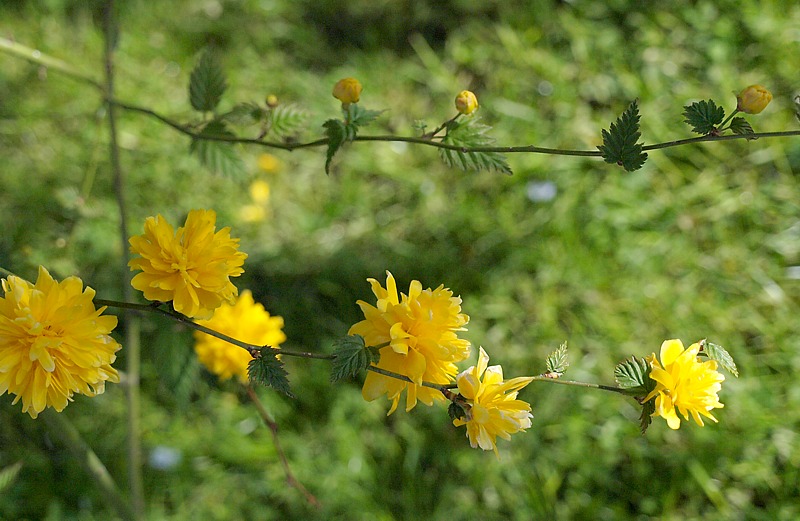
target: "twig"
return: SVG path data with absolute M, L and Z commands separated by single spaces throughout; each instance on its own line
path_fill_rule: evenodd
M 127 371 L 126 388 L 128 438 L 127 442 L 128 456 L 127 460 L 130 492 L 133 512 L 136 519 L 143 519 L 145 507 L 142 472 L 142 453 L 140 435 L 140 417 L 141 413 L 140 386 L 141 353 L 140 338 L 140 318 L 130 313 L 122 313 L 125 323 Z M 114 189 L 119 215 L 119 228 L 121 247 L 121 271 L 122 293 L 125 300 L 131 300 L 130 270 L 128 268 L 128 243 L 127 214 L 125 200 L 125 183 L 120 161 L 116 122 L 115 106 L 108 102 L 106 111 L 109 130 L 109 150 Z M 103 10 L 103 28 L 105 44 L 104 60 L 105 78 L 104 92 L 106 99 L 114 99 L 114 49 L 118 35 L 118 29 L 115 18 L 114 0 L 107 0 Z
M 288 460 L 282 448 L 278 435 L 278 425 L 268 412 L 261 402 L 252 386 L 249 383 L 246 388 L 248 395 L 253 402 L 261 417 L 270 430 L 275 448 L 285 472 L 287 484 L 299 490 L 310 504 L 318 508 L 321 506 L 317 498 L 306 489 L 301 482 L 298 481 L 293 474 L 289 465 Z

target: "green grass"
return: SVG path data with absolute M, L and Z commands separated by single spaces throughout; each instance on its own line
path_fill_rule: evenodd
M 613 384 L 613 367 L 625 357 L 650 355 L 666 337 L 690 342 L 706 337 L 733 353 L 742 375 L 724 382 L 718 423 L 671 431 L 658 419 L 643 438 L 638 434 L 636 403 L 608 393 L 534 383 L 521 393 L 535 412 L 532 429 L 500 444 L 501 458 L 469 448 L 463 429 L 453 429 L 443 408 L 421 407 L 386 418 L 387 402 L 364 403 L 357 381 L 331 385 L 326 361 L 287 360 L 295 401 L 265 389 L 259 392 L 281 427 L 281 440 L 296 476 L 324 505 L 316 512 L 287 484 L 268 431 L 242 391 L 205 374 L 192 359 L 189 331 L 157 318 L 144 325 L 143 442 L 146 454 L 163 445 L 180 451 L 182 461 L 169 472 L 145 467 L 148 519 L 794 519 L 800 516 L 800 397 L 792 377 L 800 366 L 797 323 L 800 283 L 786 269 L 800 264 L 800 140 L 791 138 L 705 144 L 651 152 L 644 168 L 631 174 L 599 160 L 524 154 L 508 156 L 514 176 L 448 170 L 430 147 L 353 142 L 337 154 L 331 176 L 324 175 L 324 150 L 270 151 L 282 164 L 277 174 L 260 173 L 255 163 L 262 149 L 240 147 L 247 174 L 234 178 L 208 174 L 188 152 L 189 140 L 143 114 L 120 113 L 120 138 L 133 233 L 139 233 L 145 216 L 161 213 L 175 222 L 193 208 L 214 208 L 250 256 L 237 287 L 250 289 L 270 312 L 285 317 L 288 349 L 330 352 L 332 341 L 360 319 L 356 299 L 372 299 L 367 279 L 391 270 L 402 289 L 414 278 L 427 287 L 443 283 L 461 297 L 471 319 L 467 339 L 484 347 L 509 376 L 543 373 L 545 355 L 568 340 L 571 379 Z M 682 106 L 709 97 L 731 112 L 735 91 L 755 82 L 768 86 L 776 98 L 761 115 L 747 117 L 757 131 L 797 129 L 792 107 L 800 58 L 796 43 L 800 8 L 789 2 L 680 2 L 667 11 L 630 2 L 446 2 L 269 2 L 250 0 L 239 2 L 124 2 L 117 62 L 118 97 L 179 119 L 193 117 L 188 98 L 188 76 L 206 43 L 216 44 L 229 82 L 222 109 L 272 93 L 309 111 L 309 125 L 301 140 L 321 137 L 323 120 L 339 115 L 329 89 L 339 77 L 357 76 L 364 85 L 362 105 L 388 111 L 363 132 L 412 135 L 414 119 L 426 119 L 430 129 L 453 115 L 453 96 L 466 87 L 477 93 L 483 118 L 500 144 L 594 149 L 611 121 L 638 97 L 645 143 L 689 137 Z M 42 263 L 58 278 L 77 274 L 104 298 L 120 298 L 118 219 L 111 189 L 102 99 L 84 84 L 0 53 L 0 155 L 3 159 L 0 265 L 29 278 Z M 89 479 L 41 423 L 29 418 L 0 396 L 0 470 L 22 460 L 23 468 L 0 497 L 1 519 L 107 519 L 110 514 Z M 102 77 L 102 37 L 85 2 L 55 1 L 5 2 L 0 8 L 0 33 Z M 123 389 L 112 385 L 102 397 L 79 397 L 63 413 L 78 427 L 121 485 L 125 486 L 125 406 Z M 256 178 L 270 183 L 269 218 L 246 223 L 239 213 Z M 553 201 L 534 203 L 525 194 L 533 181 L 552 181 L 559 191 Z

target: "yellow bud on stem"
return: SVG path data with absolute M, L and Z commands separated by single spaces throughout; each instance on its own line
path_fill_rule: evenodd
M 772 94 L 764 87 L 760 85 L 751 85 L 740 92 L 737 96 L 737 111 L 751 114 L 757 114 L 763 111 L 765 107 L 769 104 L 772 99 Z
M 352 103 L 357 103 L 360 98 L 360 94 L 362 90 L 362 85 L 357 79 L 350 77 L 339 80 L 335 85 L 332 92 L 333 96 L 342 102 L 342 106 L 346 109 Z
M 456 108 L 460 114 L 468 115 L 475 111 L 479 106 L 477 98 L 471 91 L 463 90 L 455 97 L 455 104 Z

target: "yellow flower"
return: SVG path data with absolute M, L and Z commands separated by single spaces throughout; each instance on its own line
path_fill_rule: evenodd
M 111 367 L 121 346 L 109 335 L 117 324 L 117 318 L 111 315 L 101 316 L 106 307 L 96 309 L 93 302 L 95 291 L 89 287 L 84 288 L 81 279 L 70 276 L 60 283 L 54 280 L 44 267 L 40 267 L 36 284 L 11 276 L 1 282 L 5 297 L 0 297 L 0 396 L 6 392 L 16 395 L 14 405 L 21 399 L 23 404 L 22 410 L 35 419 L 47 406 L 62 411 L 75 393 L 93 396 L 104 393 L 106 381 L 119 382 L 118 372 Z
M 260 303 L 254 302 L 251 292 L 245 289 L 234 305 L 224 304 L 217 309 L 211 319 L 198 321 L 202 325 L 241 341 L 258 346 L 268 345 L 275 348 L 285 341 L 286 337 L 282 330 L 284 322 L 281 316 L 271 316 Z M 236 375 L 243 384 L 248 382 L 247 367 L 252 358 L 247 350 L 199 331 L 195 331 L 195 350 L 199 359 L 208 369 L 224 381 Z
M 773 96 L 766 88 L 760 85 L 751 85 L 740 92 L 737 96 L 737 110 L 741 112 L 752 114 L 757 114 L 763 111 L 765 107 L 769 104 Z
M 459 393 L 468 400 L 470 406 L 466 418 L 454 419 L 454 426 L 466 425 L 468 437 L 473 448 L 479 447 L 484 450 L 493 450 L 497 454 L 496 438 L 510 439 L 510 435 L 531 427 L 531 406 L 526 402 L 517 399 L 518 392 L 529 384 L 534 379 L 530 377 L 519 377 L 503 382 L 503 370 L 500 365 L 488 367 L 489 356 L 481 347 L 478 364 L 469 368 L 458 375 L 457 382 Z
M 676 407 L 688 422 L 690 413 L 699 426 L 704 425 L 701 415 L 716 421 L 710 411 L 715 408 L 722 408 L 723 404 L 719 402 L 717 394 L 725 377 L 717 371 L 717 362 L 712 360 L 701 362 L 698 358 L 700 344 L 696 343 L 684 350 L 681 340 L 667 340 L 662 343 L 660 354 L 661 362 L 657 360 L 654 353 L 647 359 L 651 366 L 650 376 L 656 383 L 656 388 L 646 396 L 645 402 L 655 398 L 655 411 L 652 416 L 661 416 L 666 420 L 670 428 L 677 430 L 680 426 L 680 419 L 676 413 Z
M 357 79 L 349 77 L 339 80 L 335 85 L 332 92 L 333 96 L 342 102 L 343 108 L 347 108 L 351 103 L 357 103 L 360 98 L 360 94 L 362 90 L 362 85 Z
M 243 274 L 242 266 L 247 255 L 238 251 L 239 239 L 231 239 L 229 226 L 215 232 L 216 213 L 211 210 L 191 210 L 188 215 L 185 224 L 176 231 L 161 215 L 146 218 L 143 234 L 129 238 L 131 252 L 142 256 L 128 262 L 131 270 L 143 270 L 132 278 L 132 287 L 143 292 L 146 299 L 165 302 L 172 301 L 175 310 L 187 316 L 202 319 L 211 318 L 215 309 L 225 301 L 233 303 L 239 292 L 229 279 Z
M 459 113 L 466 115 L 470 114 L 475 111 L 479 107 L 477 98 L 473 92 L 466 90 L 464 90 L 457 95 L 455 99 L 455 106 Z
M 263 204 L 267 203 L 270 197 L 270 187 L 269 183 L 263 180 L 255 180 L 250 184 L 249 190 L 251 198 L 254 202 L 259 204 Z
M 279 172 L 282 166 L 281 160 L 277 157 L 271 154 L 267 153 L 263 153 L 258 156 L 257 163 L 259 169 L 266 173 L 271 174 Z
M 267 216 L 267 209 L 262 205 L 248 204 L 239 208 L 238 214 L 240 219 L 244 222 L 251 223 L 260 222 L 265 220 Z
M 421 385 L 423 381 L 440 384 L 451 383 L 458 370 L 454 363 L 469 357 L 470 342 L 458 338 L 457 331 L 464 331 L 470 317 L 461 313 L 461 300 L 442 285 L 435 289 L 422 289 L 421 283 L 415 280 L 411 282 L 408 294 L 398 294 L 394 277 L 388 270 L 385 290 L 376 279 L 368 279 L 377 298 L 377 308 L 363 301 L 357 301 L 365 316 L 364 320 L 352 326 L 347 334 L 360 334 L 369 346 L 388 345 L 380 349 L 381 358 L 378 367 L 410 377 L 414 384 L 368 371 L 361 395 L 370 402 L 385 394 L 392 402 L 388 415 L 396 410 L 402 391 L 407 390 L 406 411 L 413 409 L 419 400 L 428 405 L 432 405 L 434 401 L 445 400 L 441 392 Z
M 273 94 L 268 94 L 265 99 L 265 102 L 268 107 L 273 108 L 277 107 L 279 103 L 277 96 Z

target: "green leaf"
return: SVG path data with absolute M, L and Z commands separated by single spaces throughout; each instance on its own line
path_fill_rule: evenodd
M 642 152 L 642 144 L 637 142 L 641 136 L 639 129 L 639 118 L 638 104 L 635 99 L 618 119 L 610 125 L 610 130 L 602 130 L 603 145 L 598 147 L 606 163 L 616 163 L 629 172 L 637 170 L 642 167 L 647 158 L 647 154 Z
M 13 483 L 17 476 L 23 465 L 23 461 L 19 461 L 15 463 L 0 470 L 0 493 L 4 492 L 4 490 L 8 488 Z
M 730 128 L 733 133 L 739 135 L 743 135 L 754 134 L 754 131 L 751 125 L 742 117 L 734 117 L 730 123 Z M 758 139 L 755 137 L 749 139 L 753 140 Z
M 684 107 L 684 121 L 691 126 L 693 132 L 703 135 L 711 134 L 717 130 L 717 126 L 721 124 L 725 116 L 725 112 L 722 106 L 718 107 L 713 100 L 703 100 Z
M 345 378 L 355 376 L 362 371 L 366 370 L 372 363 L 378 363 L 380 358 L 379 350 L 373 347 L 369 347 L 365 345 L 363 337 L 359 335 L 352 335 L 336 340 L 334 344 L 335 350 L 335 357 L 332 363 L 331 382 L 337 382 Z
M 560 347 L 548 356 L 546 360 L 548 375 L 557 378 L 563 375 L 569 365 L 567 358 L 567 343 L 565 342 L 560 345 Z
M 497 152 L 479 152 L 440 148 L 440 156 L 444 163 L 451 167 L 457 167 L 466 171 L 495 170 L 509 175 L 513 173 L 504 155 Z M 490 146 L 494 144 L 494 139 L 486 134 L 492 129 L 487 125 L 481 124 L 478 116 L 455 119 L 446 125 L 446 133 L 442 140 L 442 143 L 455 146 L 468 148 Z
M 619 387 L 626 390 L 626 394 L 637 397 L 642 405 L 642 411 L 640 417 L 640 429 L 642 434 L 644 434 L 652 421 L 652 415 L 655 410 L 655 398 L 651 399 L 646 402 L 641 402 L 641 399 L 647 396 L 656 387 L 656 382 L 650 376 L 651 368 L 646 359 L 642 358 L 631 357 L 630 359 L 625 360 L 617 365 L 614 372 L 617 383 Z
M 280 351 L 269 346 L 262 346 L 258 353 L 249 363 L 248 368 L 248 374 L 250 381 L 271 387 L 276 390 L 294 399 L 289 387 L 288 376 L 283 363 L 277 357 Z
M 196 110 L 203 112 L 213 111 L 218 104 L 227 86 L 224 74 L 215 56 L 208 48 L 201 56 L 190 77 L 189 94 L 192 107 Z
M 203 165 L 213 172 L 232 177 L 245 174 L 244 164 L 235 149 L 233 143 L 199 138 L 193 138 L 190 147 L 190 153 L 195 154 Z M 228 130 L 224 122 L 215 120 L 205 126 L 199 135 L 203 137 L 212 137 L 235 138 L 234 134 Z
M 629 394 L 635 395 L 640 394 L 643 396 L 649 392 L 648 387 L 652 390 L 653 385 L 652 381 L 649 377 L 651 368 L 648 362 L 643 358 L 632 357 L 620 363 L 615 367 L 614 375 L 619 387 L 624 389 L 629 390 Z
M 640 417 L 640 430 L 642 435 L 645 434 L 647 429 L 652 422 L 652 416 L 655 411 L 655 398 L 654 398 L 642 404 L 642 411 Z
M 264 120 L 266 116 L 266 110 L 253 102 L 236 104 L 231 110 L 219 116 L 217 120 L 224 120 L 236 125 L 245 126 L 256 124 Z
M 297 134 L 303 127 L 308 117 L 308 113 L 296 106 L 291 104 L 279 105 L 269 112 L 269 131 L 280 137 L 285 137 Z
M 325 134 L 328 139 L 328 146 L 326 154 L 325 170 L 326 174 L 330 174 L 331 161 L 336 153 L 347 140 L 348 132 L 346 125 L 341 120 L 335 119 L 331 119 L 326 121 L 323 125 L 325 129 Z
M 345 121 L 334 119 L 327 120 L 323 125 L 328 142 L 325 167 L 326 174 L 330 174 L 330 167 L 333 157 L 345 142 L 354 140 L 361 126 L 368 124 L 376 119 L 383 112 L 368 110 L 363 108 L 354 103 L 349 105 L 347 109 L 344 109 Z
M 384 111 L 369 110 L 362 107 L 355 103 L 348 105 L 347 112 L 347 120 L 349 121 L 349 125 L 355 126 L 354 132 L 354 138 L 358 128 L 368 125 L 380 116 Z
M 701 343 L 702 348 L 701 353 L 706 355 L 709 359 L 714 360 L 723 368 L 733 375 L 738 378 L 739 374 L 738 369 L 731 355 L 723 347 L 713 343 L 707 342 L 704 339 Z

